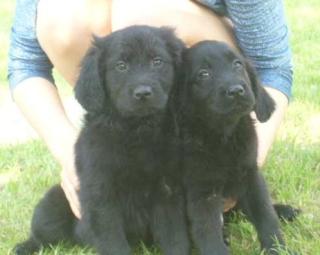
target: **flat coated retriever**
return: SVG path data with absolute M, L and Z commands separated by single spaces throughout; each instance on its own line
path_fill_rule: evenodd
M 181 126 L 183 130 L 184 148 L 184 185 L 186 190 L 187 212 L 191 227 L 192 238 L 201 255 L 224 255 L 229 254 L 228 247 L 224 244 L 222 231 L 223 223 L 222 216 L 224 198 L 233 198 L 238 201 L 238 205 L 256 228 L 262 249 L 265 249 L 268 254 L 279 254 L 277 243 L 284 247 L 284 241 L 280 231 L 278 219 L 270 198 L 265 181 L 257 165 L 257 138 L 253 120 L 250 114 L 253 110 L 259 121 L 264 122 L 269 119 L 275 108 L 274 102 L 259 82 L 253 69 L 246 59 L 223 43 L 212 41 L 203 41 L 186 50 L 184 57 L 184 83 L 177 92 L 178 112 Z
M 55 185 L 38 204 L 33 215 L 31 235 L 27 241 L 17 246 L 15 254 L 30 254 L 44 245 L 54 244 L 62 240 L 92 245 L 100 255 L 132 255 L 132 246 L 140 241 L 151 241 L 159 245 L 164 254 L 185 255 L 189 254 L 189 240 L 187 232 L 183 193 L 180 187 L 179 158 L 175 139 L 173 139 L 174 127 L 168 105 L 170 100 L 170 92 L 177 80 L 176 75 L 184 45 L 169 28 L 156 28 L 145 26 L 132 26 L 116 32 L 104 38 L 95 38 L 93 47 L 89 50 L 83 61 L 79 78 L 75 88 L 76 98 L 87 111 L 84 125 L 76 145 L 76 166 L 80 181 L 80 199 L 82 219 L 78 221 L 73 215 L 61 187 Z

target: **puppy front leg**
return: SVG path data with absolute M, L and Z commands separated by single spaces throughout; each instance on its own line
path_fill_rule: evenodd
M 254 171 L 250 178 L 249 183 L 246 194 L 239 200 L 239 205 L 248 218 L 254 225 L 257 231 L 262 248 L 266 250 L 270 254 L 275 255 L 279 254 L 275 249 L 277 245 L 276 244 L 277 241 L 280 245 L 284 245 L 284 241 L 280 230 L 279 221 L 271 201 L 265 180 L 259 171 Z
M 200 255 L 228 255 L 229 253 L 223 239 L 223 221 L 222 217 L 223 207 L 222 196 L 217 194 L 212 195 L 204 198 L 202 194 L 200 196 L 197 192 L 187 191 L 187 208 L 188 216 L 191 226 L 192 237 L 195 244 L 200 251 Z
M 153 209 L 153 218 L 151 226 L 154 239 L 156 243 L 158 243 L 161 249 L 165 255 L 189 255 L 191 251 L 190 250 L 190 244 L 189 240 L 184 202 L 182 194 L 175 197 L 171 197 L 163 200 L 155 205 Z
M 115 207 L 104 204 L 104 205 L 97 208 L 93 208 L 85 213 L 83 217 L 83 222 L 85 225 L 83 229 L 89 230 L 89 241 L 97 250 L 98 254 L 103 255 L 131 255 L 131 250 L 124 231 L 123 224 L 121 216 L 118 211 Z M 83 236 L 88 237 L 88 233 L 83 233 Z

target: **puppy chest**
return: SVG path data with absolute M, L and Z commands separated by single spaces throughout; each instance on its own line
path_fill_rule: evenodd
M 186 172 L 185 177 L 185 181 L 188 185 L 192 185 L 200 187 L 204 190 L 215 190 L 218 192 L 222 192 L 228 187 L 227 189 L 238 190 L 241 186 L 246 185 L 245 178 L 252 169 L 241 161 L 239 161 L 235 155 L 229 151 L 225 151 L 221 150 L 219 151 L 212 149 L 211 151 L 207 150 L 197 151 L 190 154 L 185 161 L 184 166 Z
M 122 193 L 118 201 L 124 224 L 125 231 L 127 235 L 129 240 L 140 239 L 146 236 L 148 232 L 151 212 L 152 208 L 153 197 L 152 192 L 149 187 L 143 186 L 139 188 L 133 188 L 126 193 Z
M 145 175 L 153 174 L 157 169 L 157 165 L 160 163 L 161 159 L 155 155 L 156 154 L 151 152 L 145 151 L 136 151 L 133 153 L 131 153 L 127 155 L 127 166 L 129 171 L 134 171 L 136 174 Z

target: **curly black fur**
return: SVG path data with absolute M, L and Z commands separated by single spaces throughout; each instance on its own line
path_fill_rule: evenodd
M 92 245 L 102 255 L 132 255 L 131 247 L 139 241 L 153 241 L 160 246 L 164 254 L 189 255 L 189 243 L 185 221 L 183 197 L 179 182 L 179 153 L 176 141 L 173 137 L 173 123 L 169 109 L 170 92 L 176 81 L 176 75 L 184 45 L 169 28 L 155 28 L 144 26 L 134 26 L 113 33 L 105 38 L 95 38 L 93 47 L 89 50 L 83 61 L 80 76 L 75 88 L 76 98 L 87 111 L 85 123 L 75 147 L 76 155 L 76 166 L 80 181 L 80 200 L 82 217 L 80 221 L 73 216 L 63 192 L 59 186 L 53 187 L 38 204 L 33 217 L 31 238 L 17 247 L 16 254 L 30 254 L 41 246 L 55 243 L 62 240 Z
M 222 227 L 223 199 L 232 197 L 238 201 L 238 205 L 257 229 L 258 235 L 262 248 L 266 250 L 268 254 L 279 254 L 276 249 L 278 241 L 281 246 L 285 245 L 279 226 L 277 215 L 271 203 L 265 180 L 258 170 L 257 163 L 257 139 L 253 120 L 250 114 L 253 110 L 258 120 L 264 122 L 269 119 L 275 107 L 274 103 L 259 82 L 254 70 L 246 59 L 223 43 L 212 41 L 203 41 L 186 50 L 184 57 L 184 83 L 176 93 L 178 119 L 183 130 L 184 148 L 184 167 L 185 172 L 184 183 L 186 191 L 188 217 L 190 221 L 193 241 L 202 255 L 225 255 L 230 253 L 223 241 Z

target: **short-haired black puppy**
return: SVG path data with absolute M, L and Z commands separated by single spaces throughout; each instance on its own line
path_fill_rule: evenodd
M 93 46 L 85 56 L 75 91 L 76 98 L 87 111 L 84 126 L 75 147 L 77 172 L 80 180 L 80 199 L 82 219 L 78 221 L 72 214 L 63 192 L 59 185 L 52 188 L 37 206 L 33 217 L 31 235 L 29 240 L 19 245 L 16 250 L 16 254 L 30 254 L 42 245 L 54 244 L 62 239 L 92 245 L 102 255 L 132 255 L 131 246 L 139 241 L 153 241 L 160 246 L 164 254 L 189 255 L 189 242 L 185 220 L 184 197 L 179 184 L 178 152 L 170 139 L 171 133 L 170 129 L 171 123 L 168 104 L 171 90 L 177 79 L 176 75 L 184 45 L 169 28 L 156 28 L 145 26 L 132 26 L 116 32 L 104 38 L 96 38 Z
M 183 129 L 184 143 L 184 167 L 185 173 L 184 182 L 186 190 L 188 215 L 191 225 L 192 239 L 202 255 L 225 255 L 230 253 L 224 243 L 222 232 L 223 223 L 222 218 L 224 198 L 233 198 L 237 200 L 239 206 L 256 228 L 262 248 L 266 250 L 268 254 L 279 254 L 277 250 L 277 241 L 281 246 L 285 245 L 280 231 L 278 219 L 271 202 L 265 181 L 257 166 L 257 139 L 253 120 L 249 113 L 254 111 L 259 121 L 264 122 L 268 120 L 274 110 L 275 106 L 273 101 L 260 84 L 253 69 L 247 61 L 240 55 L 223 43 L 212 41 L 203 41 L 186 50 L 184 58 L 184 84 L 176 94 L 181 97 L 178 111 L 182 112 L 181 125 Z

